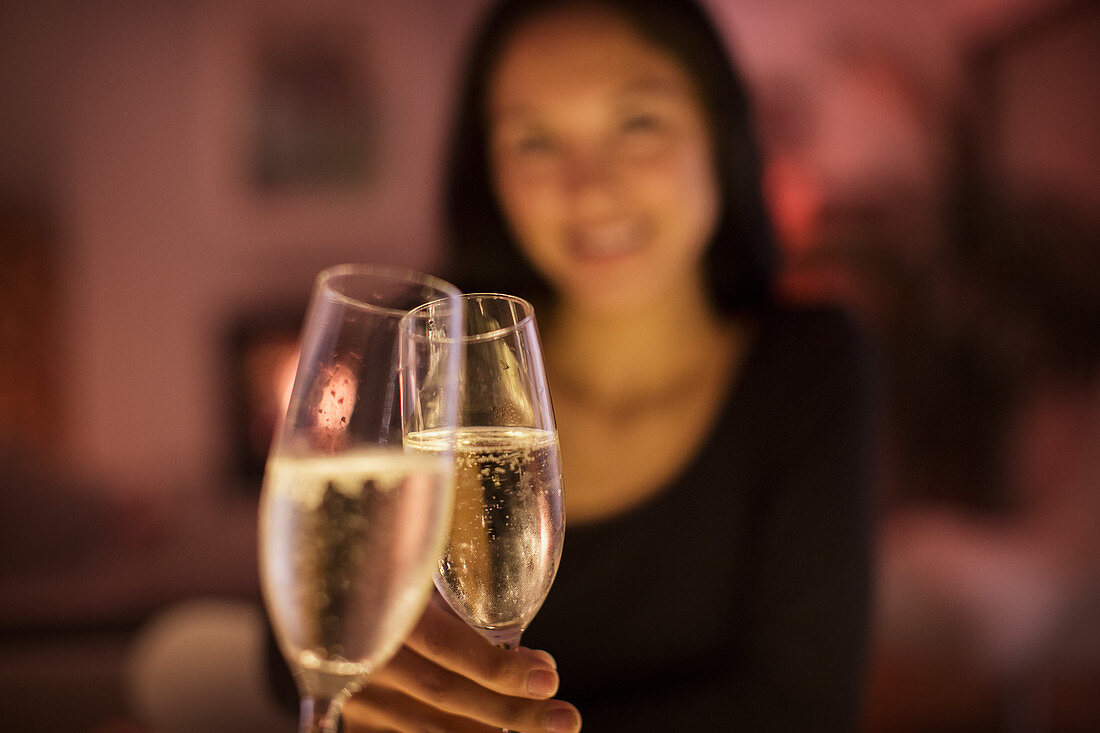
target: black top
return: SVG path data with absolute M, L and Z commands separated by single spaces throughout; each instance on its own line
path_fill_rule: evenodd
M 835 311 L 775 311 L 759 319 L 757 334 L 738 378 L 705 442 L 675 482 L 643 505 L 603 522 L 567 527 L 561 566 L 547 601 L 523 638 L 524 646 L 547 649 L 558 661 L 561 683 L 559 697 L 578 705 L 589 731 L 758 730 L 852 730 L 857 728 L 869 601 L 869 427 L 868 372 L 863 345 L 849 321 Z

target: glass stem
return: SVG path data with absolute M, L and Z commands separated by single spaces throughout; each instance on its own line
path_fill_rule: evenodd
M 518 648 L 524 628 L 516 628 L 500 632 L 490 632 L 495 645 L 501 648 L 510 650 Z M 501 733 L 516 733 L 508 729 L 501 729 Z
M 523 626 L 514 628 L 485 630 L 483 633 L 495 646 L 506 649 L 515 649 L 519 647 L 521 637 L 524 630 Z
M 336 733 L 338 729 L 339 713 L 339 706 L 334 705 L 331 697 L 317 695 L 303 695 L 300 700 L 299 733 Z

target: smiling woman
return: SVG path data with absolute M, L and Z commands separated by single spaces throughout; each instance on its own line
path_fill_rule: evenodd
M 590 306 L 615 307 L 640 299 L 666 298 L 670 288 L 697 287 L 699 257 L 717 222 L 717 182 L 710 149 L 709 124 L 696 84 L 669 53 L 641 38 L 604 10 L 585 9 L 525 28 L 504 48 L 490 85 L 489 136 L 495 187 L 523 252 L 563 293 Z
M 684 191 L 685 200 L 699 195 L 699 186 L 717 185 L 717 210 L 702 260 L 706 289 L 719 312 L 757 306 L 767 301 L 777 258 L 760 182 L 760 163 L 745 83 L 730 65 L 727 50 L 705 14 L 692 2 L 623 1 L 550 3 L 524 0 L 500 3 L 486 16 L 467 63 L 465 84 L 454 122 L 445 191 L 445 221 L 452 244 L 456 276 L 473 290 L 486 290 L 504 281 L 540 302 L 557 299 L 557 289 L 523 254 L 525 243 L 502 186 L 503 161 L 497 161 L 500 144 L 508 141 L 536 157 L 555 158 L 555 122 L 565 125 L 561 132 L 577 133 L 570 120 L 533 118 L 539 111 L 551 115 L 571 100 L 582 106 L 567 110 L 570 115 L 583 115 L 575 125 L 600 123 L 599 113 L 612 116 L 602 121 L 608 133 L 614 128 L 621 148 L 612 147 L 609 140 L 571 152 L 584 154 L 578 162 L 601 163 L 595 170 L 608 173 L 607 161 L 652 149 L 674 131 L 659 128 L 662 122 L 691 120 L 704 123 L 703 167 Z M 539 67 L 549 77 L 536 79 L 541 89 L 538 95 L 505 86 L 505 73 L 533 77 Z M 513 63 L 510 70 L 504 68 L 505 56 L 521 54 L 536 65 Z M 529 37 L 531 43 L 517 49 L 519 36 Z M 593 41 L 610 43 L 607 48 L 593 48 Z M 601 83 L 590 88 L 581 79 Z M 505 107 L 504 94 L 514 95 Z M 570 33 L 582 26 L 576 39 Z
M 862 339 L 845 316 L 835 311 L 794 309 L 778 302 L 771 292 L 777 257 L 763 198 L 747 93 L 709 19 L 691 0 L 503 0 L 489 12 L 473 47 L 459 101 L 446 182 L 446 216 L 455 280 L 468 291 L 513 292 L 537 303 L 560 440 L 569 531 L 555 585 L 524 640 L 550 653 L 521 649 L 503 653 L 471 635 L 436 603 L 397 655 L 345 708 L 346 729 L 577 730 L 582 714 L 588 727 L 602 731 L 713 729 L 850 730 L 857 727 L 868 602 L 869 548 L 869 401 Z

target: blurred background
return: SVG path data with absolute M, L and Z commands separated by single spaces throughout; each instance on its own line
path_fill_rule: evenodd
M 343 261 L 377 261 L 431 270 L 438 265 L 437 183 L 458 58 L 484 0 L 96 0 L 1 1 L 0 51 L 0 719 L 7 730 L 135 731 L 172 680 L 160 680 L 146 652 L 165 614 L 229 607 L 244 620 L 256 611 L 255 507 L 264 457 L 306 297 L 318 269 Z M 1100 3 L 1090 0 L 709 0 L 756 92 L 769 195 L 787 256 L 783 285 L 791 299 L 841 302 L 860 318 L 878 343 L 882 396 L 876 613 L 866 730 L 1051 731 L 1100 730 L 1100 134 Z M 262 708 L 263 673 L 252 664 L 261 640 L 209 628 L 210 663 L 232 673 L 238 698 Z

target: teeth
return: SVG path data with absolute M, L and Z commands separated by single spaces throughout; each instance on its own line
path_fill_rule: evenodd
M 593 256 L 610 256 L 632 251 L 640 246 L 640 239 L 637 227 L 632 222 L 622 222 L 618 223 L 584 228 L 576 232 L 573 239 L 576 250 L 582 255 Z

